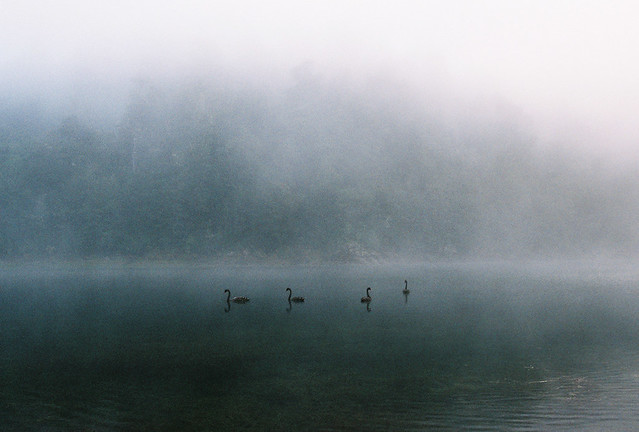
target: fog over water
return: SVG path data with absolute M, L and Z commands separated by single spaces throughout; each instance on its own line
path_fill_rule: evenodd
M 636 115 L 639 110 L 638 7 L 629 1 L 507 0 L 360 1 L 154 0 L 79 1 L 9 0 L 0 2 L 0 429 L 9 431 L 398 430 L 636 430 L 639 423 L 639 337 L 638 314 L 639 186 Z M 287 287 L 306 302 L 287 302 Z M 371 286 L 371 301 L 359 301 Z M 232 296 L 250 297 L 236 304 Z
M 56 263 L 33 265 L 9 264 L 0 268 L 0 425 L 3 430 L 190 431 L 213 430 L 283 431 L 492 430 L 518 431 L 541 430 L 634 430 L 639 422 L 638 396 L 639 378 L 637 270 L 635 264 L 543 263 L 516 265 L 465 263 L 371 265 L 229 266 L 208 263 L 120 264 L 90 262 L 83 265 Z M 245 305 L 227 301 L 223 289 L 251 298 Z M 286 286 L 307 299 L 302 303 L 287 303 Z M 365 304 L 359 301 L 370 283 L 372 300 Z M 410 293 L 402 293 L 406 277 Z
M 258 259 L 364 261 L 451 258 L 625 256 L 636 254 L 639 232 L 635 218 L 639 205 L 639 181 L 632 169 L 638 137 L 633 118 L 639 106 L 638 64 L 633 53 L 639 37 L 632 19 L 635 6 L 628 2 L 469 2 L 385 2 L 333 1 L 302 3 L 241 1 L 225 2 L 80 2 L 68 0 L 54 3 L 41 1 L 5 2 L 0 9 L 0 191 L 4 213 L 0 223 L 0 257 L 216 257 Z

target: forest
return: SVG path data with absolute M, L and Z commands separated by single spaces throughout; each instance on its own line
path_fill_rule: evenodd
M 415 98 L 405 88 L 372 82 L 360 86 L 303 73 L 288 85 L 279 87 L 236 86 L 205 80 L 164 83 L 136 80 L 117 124 L 97 124 L 73 112 L 53 118 L 36 103 L 0 103 L 0 259 L 127 257 L 132 258 L 274 260 L 286 262 L 469 259 L 516 257 L 576 257 L 591 255 L 627 256 L 635 253 L 639 244 L 636 216 L 639 206 L 639 180 L 632 170 L 612 169 L 605 161 L 561 144 L 547 145 L 505 106 L 497 115 L 452 108 L 441 97 Z

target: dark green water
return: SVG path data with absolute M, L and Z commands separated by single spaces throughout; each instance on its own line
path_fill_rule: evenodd
M 627 264 L 560 263 L 556 264 L 483 264 L 386 266 L 252 267 L 176 265 L 5 266 L 0 272 L 0 431 L 63 431 L 354 430 L 391 431 L 454 430 L 633 430 L 639 427 L 639 271 Z M 252 298 L 248 304 L 227 304 L 223 290 Z M 288 305 L 285 289 L 306 297 L 306 303 Z M 373 287 L 370 308 L 360 302 L 367 286 Z M 404 278 L 409 280 L 410 295 L 402 295 Z

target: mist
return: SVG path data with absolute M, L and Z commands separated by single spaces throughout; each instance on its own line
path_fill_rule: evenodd
M 36 14 L 19 5 L 4 6 L 8 17 L 20 17 L 27 27 L 10 23 L 0 35 L 0 48 L 9 60 L 0 69 L 0 202 L 0 258 L 67 257 L 203 258 L 298 261 L 357 261 L 618 256 L 634 256 L 638 246 L 639 184 L 631 155 L 637 138 L 631 128 L 637 66 L 627 58 L 627 38 L 612 54 L 607 49 L 630 24 L 611 6 L 593 3 L 572 16 L 567 5 L 559 2 L 554 16 L 528 3 L 517 9 L 497 1 L 482 9 L 462 1 L 449 8 L 437 2 L 416 10 L 402 3 L 394 9 L 353 3 L 301 6 L 282 3 L 269 10 L 250 2 L 208 8 L 196 2 L 177 9 L 169 3 L 133 5 L 127 12 L 120 3 L 95 9 L 68 1 L 56 12 L 42 5 Z M 524 36 L 539 23 L 546 32 Z M 578 38 L 594 47 L 585 53 Z

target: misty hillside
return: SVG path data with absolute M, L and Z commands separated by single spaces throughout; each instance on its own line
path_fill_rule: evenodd
M 352 261 L 416 257 L 424 259 L 482 257 L 579 256 L 586 254 L 631 254 L 637 249 L 639 238 L 635 216 L 639 208 L 639 183 L 635 174 L 612 171 L 593 157 L 571 154 L 563 147 L 543 146 L 516 118 L 473 112 L 451 116 L 450 108 L 435 98 L 427 104 L 417 103 L 406 90 L 370 83 L 356 87 L 303 72 L 290 85 L 280 88 L 247 88 L 217 85 L 203 81 L 168 85 L 141 81 L 133 83 L 129 100 L 116 126 L 94 124 L 71 112 L 61 120 L 51 118 L 36 104 L 0 106 L 0 257 L 225 257 Z

